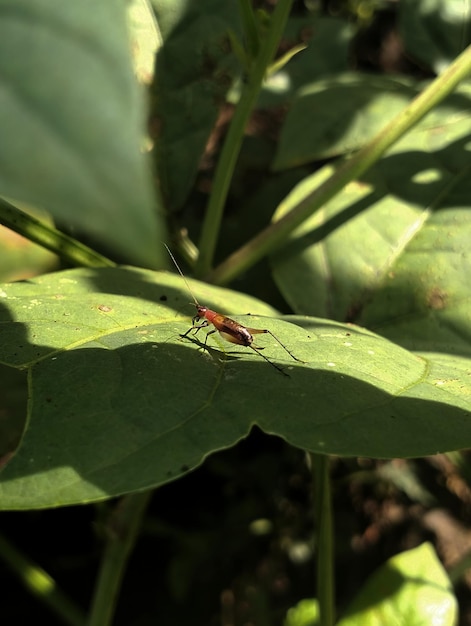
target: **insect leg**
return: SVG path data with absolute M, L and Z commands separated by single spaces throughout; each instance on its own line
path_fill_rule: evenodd
M 196 324 L 195 319 L 193 324 L 184 334 L 180 334 L 180 337 L 184 338 L 193 330 L 195 335 L 197 333 L 199 329 L 206 327 L 210 324 L 209 323 L 206 319 L 200 324 Z M 212 331 L 210 332 L 214 332 L 216 331 Z
M 262 348 L 258 348 L 252 345 L 249 346 L 252 349 L 267 362 L 273 367 L 286 377 L 291 377 L 284 370 L 273 362 L 271 361 L 265 356 L 261 353 Z
M 208 326 L 209 322 L 206 320 L 200 324 L 196 325 L 196 324 L 189 329 L 185 333 L 180 335 L 181 339 L 187 337 L 190 332 L 194 331 L 195 336 L 200 329 Z M 205 338 L 204 344 L 196 340 L 202 348 L 203 350 L 207 349 L 207 344 L 208 336 L 218 331 L 215 328 L 206 333 Z
M 212 330 L 208 331 L 206 334 L 204 345 L 205 349 L 207 345 L 208 336 L 218 331 L 215 329 Z
M 252 334 L 270 334 L 277 343 L 279 343 L 282 348 L 295 360 L 299 362 L 304 363 L 305 362 L 295 356 L 270 330 L 266 329 L 259 329 L 247 328 L 248 331 Z

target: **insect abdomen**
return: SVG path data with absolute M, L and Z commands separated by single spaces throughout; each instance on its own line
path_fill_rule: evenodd
M 219 332 L 222 337 L 227 341 L 235 344 L 245 346 L 247 347 L 251 345 L 253 341 L 253 338 L 251 334 L 242 330 L 237 330 L 231 329 L 230 332 L 220 329 Z

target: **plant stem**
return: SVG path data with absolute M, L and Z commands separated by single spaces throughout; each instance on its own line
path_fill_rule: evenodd
M 74 265 L 89 267 L 111 267 L 116 265 L 113 261 L 101 255 L 75 239 L 66 235 L 52 226 L 22 211 L 0 197 L 0 223 L 35 243 L 55 253 L 62 258 Z
M 57 587 L 56 583 L 44 570 L 15 548 L 11 544 L 6 538 L 0 535 L 0 557 L 10 568 L 29 592 L 35 596 L 61 619 L 63 623 L 72 626 L 85 626 L 86 622 L 85 614 Z
M 328 455 L 310 454 L 315 485 L 315 503 L 317 527 L 317 596 L 320 614 L 319 623 L 323 626 L 334 626 L 334 559 L 333 536 L 333 520 L 329 471 L 330 463 Z
M 334 174 L 313 191 L 309 193 L 286 215 L 268 227 L 230 256 L 213 271 L 206 276 L 208 281 L 219 285 L 226 284 L 282 244 L 293 231 L 323 205 L 340 192 L 347 183 L 359 177 L 383 156 L 386 151 L 426 115 L 434 107 L 450 94 L 459 83 L 471 73 L 471 45 L 435 80 L 421 93 L 374 138 L 354 155 L 340 164 Z
M 252 59 L 255 57 L 258 51 L 260 42 L 260 36 L 258 31 L 256 18 L 251 0 L 238 0 L 239 11 L 242 21 L 243 27 L 243 31 L 246 42 L 248 58 Z
M 216 169 L 199 245 L 200 252 L 195 270 L 196 276 L 205 275 L 211 268 L 225 204 L 230 184 L 243 140 L 244 132 L 249 117 L 257 101 L 266 71 L 275 54 L 291 9 L 292 0 L 279 0 L 271 16 L 269 27 L 261 39 L 259 53 L 249 68 L 249 74 L 233 116 Z
M 109 520 L 107 528 L 108 532 L 108 541 L 104 554 L 96 586 L 89 619 L 88 626 L 111 626 L 120 588 L 129 556 L 136 542 L 142 519 L 153 491 L 148 491 L 141 493 L 131 494 L 123 497 L 118 503 Z

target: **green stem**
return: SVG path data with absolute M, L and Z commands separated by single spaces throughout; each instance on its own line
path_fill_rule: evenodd
M 242 21 L 243 27 L 243 31 L 247 44 L 247 52 L 250 59 L 254 58 L 258 52 L 260 42 L 260 38 L 253 6 L 251 0 L 238 0 L 239 11 Z
M 200 253 L 195 270 L 197 276 L 205 275 L 211 268 L 225 204 L 230 184 L 239 154 L 244 135 L 244 131 L 251 113 L 257 101 L 266 71 L 276 52 L 288 18 L 293 0 L 279 0 L 276 5 L 271 17 L 269 28 L 262 38 L 259 53 L 250 67 L 248 78 L 234 113 L 215 172 L 212 191 L 209 200 L 199 244 Z
M 288 213 L 278 221 L 272 224 L 230 256 L 212 272 L 206 276 L 208 281 L 219 285 L 226 284 L 282 244 L 293 231 L 323 205 L 329 201 L 351 181 L 358 178 L 384 155 L 387 150 L 415 125 L 432 109 L 454 90 L 459 83 L 471 73 L 471 45 L 435 80 L 420 94 L 372 140 L 350 158 L 340 164 L 333 175 L 306 196 Z
M 66 235 L 52 226 L 22 211 L 0 197 L 0 223 L 10 229 L 56 254 L 73 265 L 89 267 L 108 267 L 115 266 L 114 262 L 71 237 Z
M 328 455 L 310 455 L 315 483 L 315 503 L 317 527 L 317 536 L 316 540 L 317 552 L 317 596 L 320 614 L 319 623 L 323 626 L 333 626 L 335 617 L 334 592 L 334 559 L 333 536 L 333 520 L 329 471 L 330 463 Z
M 61 619 L 63 623 L 72 626 L 85 626 L 86 622 L 85 616 L 82 612 L 57 586 L 55 582 L 44 570 L 15 548 L 11 544 L 6 538 L 0 535 L 0 557 L 9 567 L 28 591 L 36 597 Z
M 103 557 L 99 575 L 95 590 L 88 626 L 111 626 L 120 588 L 129 556 L 136 542 L 143 517 L 152 493 L 151 491 L 141 493 L 131 494 L 124 497 L 119 501 L 111 516 L 107 527 L 108 531 L 108 541 Z

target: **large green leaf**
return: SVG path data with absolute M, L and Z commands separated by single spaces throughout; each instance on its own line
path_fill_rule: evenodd
M 208 338 L 209 350 L 203 352 L 192 336 L 184 340 L 178 335 L 189 328 L 189 318 L 194 312 L 180 276 L 133 269 L 108 268 L 97 270 L 72 270 L 44 276 L 26 283 L 3 284 L 0 293 L 0 362 L 28 373 L 29 391 L 28 419 L 21 445 L 1 474 L 0 506 L 7 509 L 53 506 L 95 500 L 164 483 L 197 466 L 211 452 L 232 445 L 247 434 L 255 424 L 299 447 L 318 452 L 386 457 L 422 455 L 471 445 L 471 416 L 469 410 L 469 388 L 457 381 L 466 373 L 467 361 L 427 360 L 358 327 L 301 317 L 286 321 L 258 316 L 277 314 L 269 307 L 240 294 L 191 282 L 199 301 L 223 312 L 251 314 L 236 318 L 250 327 L 270 329 L 304 364 L 293 360 L 270 335 L 255 336 L 264 356 L 284 368 L 284 376 L 252 350 L 222 342 L 215 334 Z
M 0 133 L 0 194 L 44 208 L 61 222 L 75 227 L 75 232 L 90 234 L 126 258 L 145 265 L 156 265 L 161 254 L 156 242 L 160 240 L 148 167 L 140 148 L 145 128 L 145 114 L 142 94 L 133 75 L 126 24 L 126 2 L 113 0 L 69 2 L 45 0 L 3 0 L 0 4 Z
M 298 91 L 284 123 L 274 162 L 274 168 L 280 170 L 354 151 L 371 139 L 418 94 L 420 88 L 405 78 L 346 73 L 335 77 L 308 83 Z M 427 115 L 409 134 L 419 145 L 431 140 L 438 135 L 442 140 L 454 134 L 459 126 L 468 130 L 471 85 L 467 83 L 459 86 L 455 93 L 442 102 L 439 107 Z
M 469 31 L 469 0 L 422 0 L 418 2 L 414 0 L 402 0 L 398 5 L 400 34 L 407 54 L 439 73 L 445 69 L 471 42 Z
M 457 622 L 458 612 L 457 601 L 454 595 L 450 581 L 431 544 L 424 543 L 418 547 L 397 555 L 388 560 L 368 581 L 347 611 L 345 616 L 338 622 L 338 626 L 383 626 L 389 624 L 406 624 L 410 626 L 422 626 L 426 624 L 437 626 L 454 626 Z
M 354 321 L 374 330 L 410 349 L 471 356 L 471 319 L 469 304 L 471 298 L 469 242 L 471 238 L 469 155 L 467 148 L 469 124 L 458 115 L 454 121 L 446 120 L 407 136 L 360 181 L 349 185 L 293 234 L 291 244 L 276 257 L 275 277 L 285 297 L 296 312 Z
M 150 84 L 154 75 L 155 59 L 155 55 L 157 51 L 162 44 L 162 38 L 155 19 L 150 2 L 150 0 L 131 0 L 128 4 L 128 18 L 134 69 L 139 81 L 145 84 Z
M 228 30 L 239 33 L 239 18 L 236 0 L 199 0 L 195 2 L 172 1 L 154 2 L 158 24 L 163 36 L 163 46 L 159 49 L 156 60 L 155 84 L 156 92 L 155 109 L 158 119 L 158 134 L 155 145 L 159 174 L 166 205 L 169 209 L 181 208 L 193 184 L 201 158 L 220 109 L 239 65 L 231 51 Z

